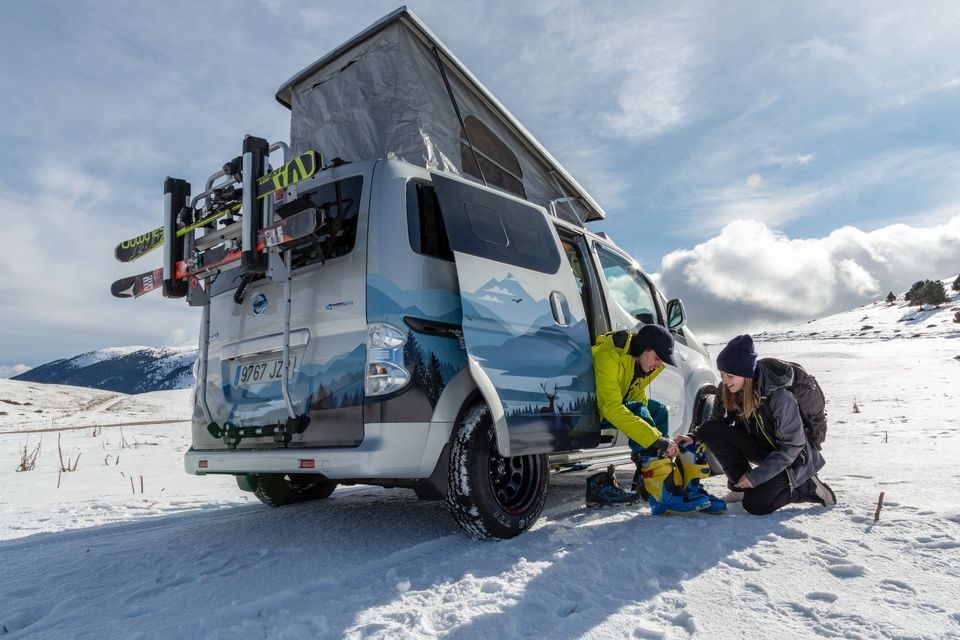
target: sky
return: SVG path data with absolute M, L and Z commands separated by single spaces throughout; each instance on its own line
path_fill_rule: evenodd
M 693 329 L 712 339 L 828 315 L 909 287 L 915 280 L 960 274 L 960 37 L 960 5 L 949 2 L 888 3 L 608 2 L 425 2 L 408 5 L 605 208 L 608 220 L 594 226 L 634 255 L 670 296 L 684 299 Z M 128 345 L 171 346 L 195 343 L 200 311 L 155 294 L 136 300 L 114 300 L 107 291 L 112 280 L 153 267 L 160 254 L 123 266 L 111 256 L 115 243 L 161 224 L 162 180 L 168 175 L 201 182 L 238 151 L 244 133 L 275 140 L 289 139 L 289 112 L 274 100 L 275 90 L 291 76 L 398 6 L 387 2 L 110 2 L 110 1 L 6 3 L 0 34 L 0 211 L 7 241 L 0 253 L 0 314 L 0 377 L 97 348 Z

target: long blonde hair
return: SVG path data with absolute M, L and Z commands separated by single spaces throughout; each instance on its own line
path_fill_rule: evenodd
M 730 392 L 726 385 L 721 383 L 721 400 L 725 409 L 729 412 L 736 412 L 745 417 L 750 416 L 759 404 L 759 398 L 754 387 L 754 382 L 753 378 L 746 378 L 743 387 L 736 393 Z

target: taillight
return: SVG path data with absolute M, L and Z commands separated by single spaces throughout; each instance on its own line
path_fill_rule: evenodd
M 406 341 L 405 335 L 393 326 L 382 323 L 371 323 L 368 329 L 366 374 L 365 379 L 365 395 L 370 396 L 384 395 L 401 389 L 410 382 L 410 374 L 404 366 L 403 347 Z

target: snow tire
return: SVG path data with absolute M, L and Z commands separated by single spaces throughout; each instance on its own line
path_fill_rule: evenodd
M 470 406 L 460 421 L 451 447 L 446 504 L 455 521 L 470 537 L 504 539 L 516 536 L 530 528 L 539 517 L 546 501 L 549 478 L 549 467 L 547 454 L 533 454 L 504 458 L 497 452 L 496 437 L 489 410 L 484 403 Z

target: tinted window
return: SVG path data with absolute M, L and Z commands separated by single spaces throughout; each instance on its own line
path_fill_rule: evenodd
M 357 176 L 324 185 L 277 211 L 279 215 L 285 217 L 304 209 L 314 207 L 322 218 L 315 233 L 315 241 L 293 251 L 293 267 L 299 267 L 336 258 L 348 254 L 353 248 L 356 240 L 357 224 L 363 181 L 362 176 Z
M 446 260 L 453 261 L 454 257 L 449 242 L 446 230 L 435 191 L 430 185 L 415 181 L 410 181 L 407 187 L 407 206 L 408 232 L 410 244 L 413 250 L 421 254 Z
M 658 316 L 653 292 L 651 286 L 636 268 L 627 260 L 621 256 L 597 245 L 597 251 L 610 294 L 619 305 L 628 313 L 642 322 L 648 324 L 656 323 Z
M 468 254 L 549 274 L 557 273 L 561 260 L 554 233 L 544 214 L 534 206 L 434 174 L 434 185 L 443 213 L 452 249 Z

